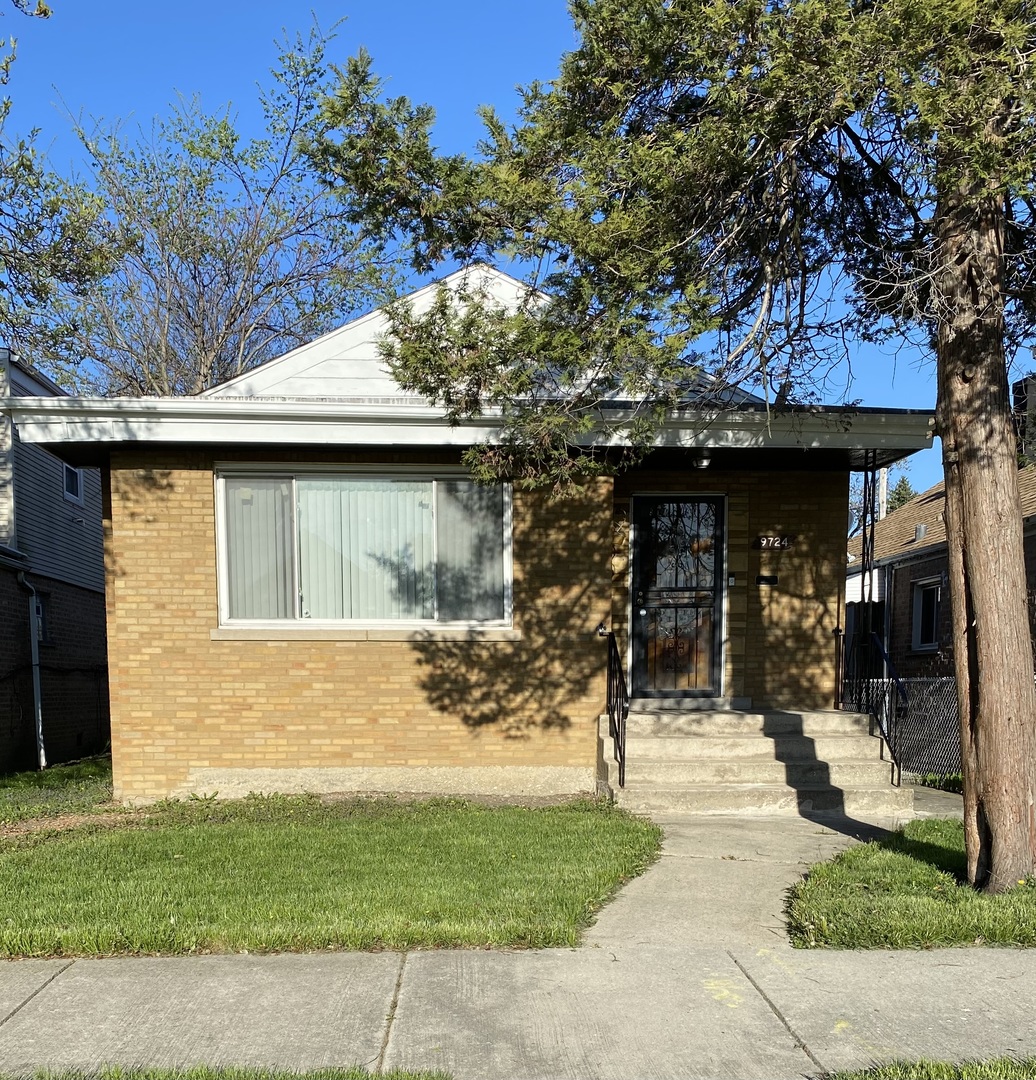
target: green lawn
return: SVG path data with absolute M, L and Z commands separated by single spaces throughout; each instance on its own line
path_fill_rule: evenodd
M 108 757 L 96 757 L 68 765 L 58 765 L 42 771 L 29 771 L 0 777 L 0 825 L 11 824 L 32 819 L 71 813 L 79 814 L 93 812 L 111 800 L 111 765 Z
M 1032 1080 L 1036 1075 L 1036 1059 L 999 1058 L 986 1061 L 957 1064 L 926 1061 L 911 1063 L 896 1063 L 857 1072 L 842 1072 L 830 1075 L 826 1080 Z
M 963 827 L 961 821 L 930 819 L 913 821 L 887 839 L 851 847 L 828 862 L 812 866 L 806 879 L 791 890 L 788 908 L 789 931 L 794 945 L 802 947 L 864 948 L 918 948 L 965 945 L 1036 945 L 1036 883 L 1029 881 L 1004 894 L 992 897 L 975 891 L 966 884 Z
M 658 853 L 659 828 L 596 800 L 540 809 L 494 808 L 452 800 L 411 803 L 386 799 L 324 803 L 312 797 L 252 797 L 243 801 L 167 803 L 128 818 L 126 827 L 83 826 L 70 832 L 10 839 L 0 851 L 0 956 L 102 955 L 124 953 L 177 954 L 202 951 L 412 948 L 443 946 L 572 946 L 597 909 L 624 880 L 641 872 Z

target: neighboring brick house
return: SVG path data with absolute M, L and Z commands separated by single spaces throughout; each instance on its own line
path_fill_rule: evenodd
M 842 621 L 849 472 L 873 453 L 882 465 L 931 444 L 931 417 L 906 411 L 801 409 L 775 414 L 750 400 L 724 407 L 698 399 L 666 424 L 657 448 L 638 469 L 589 483 L 580 496 L 552 501 L 545 493 L 472 485 L 460 461 L 465 448 L 498 436 L 501 418 L 493 413 L 453 427 L 424 400 L 402 394 L 378 356 L 387 318 L 375 312 L 197 398 L 8 402 L 23 439 L 48 445 L 72 462 L 101 465 L 105 488 L 113 758 L 116 796 L 134 801 L 190 792 L 246 793 L 250 790 L 374 790 L 553 793 L 593 790 L 598 776 L 598 720 L 604 705 L 608 648 L 597 627 L 614 629 L 633 696 L 664 705 L 831 707 L 836 697 L 836 629 Z M 484 286 L 503 303 L 517 284 L 499 272 L 478 268 Z M 424 289 L 412 298 L 418 307 L 433 295 Z
M 948 562 L 944 514 L 945 500 L 944 488 L 941 481 L 874 524 L 874 565 L 871 592 L 873 630 L 878 633 L 891 663 L 892 672 L 901 679 L 953 676 L 954 664 L 947 576 Z M 1018 474 L 1023 523 L 1028 596 L 1031 622 L 1036 608 L 1032 602 L 1036 585 L 1036 465 L 1020 469 Z M 864 577 L 861 569 L 861 538 L 856 537 L 850 542 L 846 597 L 849 610 L 848 630 L 861 627 L 864 621 Z
M 0 414 L 0 622 L 0 774 L 38 765 L 36 722 L 39 710 L 46 761 L 52 763 L 71 760 L 103 748 L 109 737 L 101 486 L 99 469 L 70 466 L 41 447 L 19 441 L 8 416 Z M 0 352 L 0 398 L 58 398 L 66 395 L 53 383 L 2 348 Z M 36 623 L 36 680 L 34 674 L 31 621 Z

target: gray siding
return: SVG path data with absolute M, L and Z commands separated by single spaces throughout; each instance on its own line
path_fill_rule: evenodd
M 32 571 L 55 579 L 99 591 L 104 591 L 103 542 L 100 475 L 97 469 L 82 469 L 83 505 L 70 501 L 64 495 L 64 465 L 57 458 L 38 446 L 19 443 L 16 438 L 14 446 L 15 547 L 28 558 Z
M 15 543 L 14 514 L 12 423 L 8 417 L 0 414 L 0 546 L 13 548 Z

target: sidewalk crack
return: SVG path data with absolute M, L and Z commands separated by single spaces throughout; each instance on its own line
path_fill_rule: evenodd
M 33 1000 L 56 979 L 70 967 L 75 963 L 75 959 L 70 959 L 25 999 L 12 1010 L 0 1019 L 0 1028 L 7 1023 Z
M 829 1071 L 794 1029 L 782 1012 L 771 998 L 767 995 L 741 962 L 735 957 L 733 953 L 727 950 L 727 955 L 750 984 L 757 992 L 790 1035 L 796 1047 L 800 1049 L 820 1071 L 822 1075 L 827 1075 Z
M 397 1009 L 408 953 L 404 952 L 401 958 L 398 974 L 386 1020 L 386 1025 L 381 1047 L 375 1066 L 374 1071 L 380 1074 L 383 1070 L 391 1033 Z

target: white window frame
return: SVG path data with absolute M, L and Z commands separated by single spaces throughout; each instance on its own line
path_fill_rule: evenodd
M 235 619 L 230 617 L 225 480 L 254 478 L 295 480 L 327 475 L 386 480 L 447 480 L 470 479 L 470 472 L 460 467 L 409 466 L 395 470 L 381 466 L 316 464 L 256 464 L 235 462 L 216 465 L 214 470 L 219 628 L 229 630 L 285 632 L 293 636 L 324 632 L 381 630 L 389 632 L 510 630 L 513 622 L 512 489 L 510 484 L 502 484 L 503 618 L 496 620 L 445 621 L 436 619 L 325 620 L 302 617 L 299 608 L 299 587 L 297 579 L 299 560 L 296 498 L 291 503 L 292 551 L 292 591 L 295 613 L 290 618 L 273 620 Z M 435 539 L 435 502 L 433 498 L 433 552 Z
M 84 506 L 84 480 L 83 469 L 72 466 L 62 461 L 62 489 L 65 500 L 80 506 Z M 70 493 L 68 489 L 68 477 L 70 473 L 75 475 L 77 479 L 77 494 Z
M 911 647 L 913 652 L 937 652 L 939 647 L 939 626 L 942 604 L 943 581 L 941 575 L 917 580 L 911 581 L 912 625 Z M 922 600 L 924 593 L 933 588 L 938 589 L 934 631 L 935 639 L 929 643 L 921 641 L 922 619 Z

